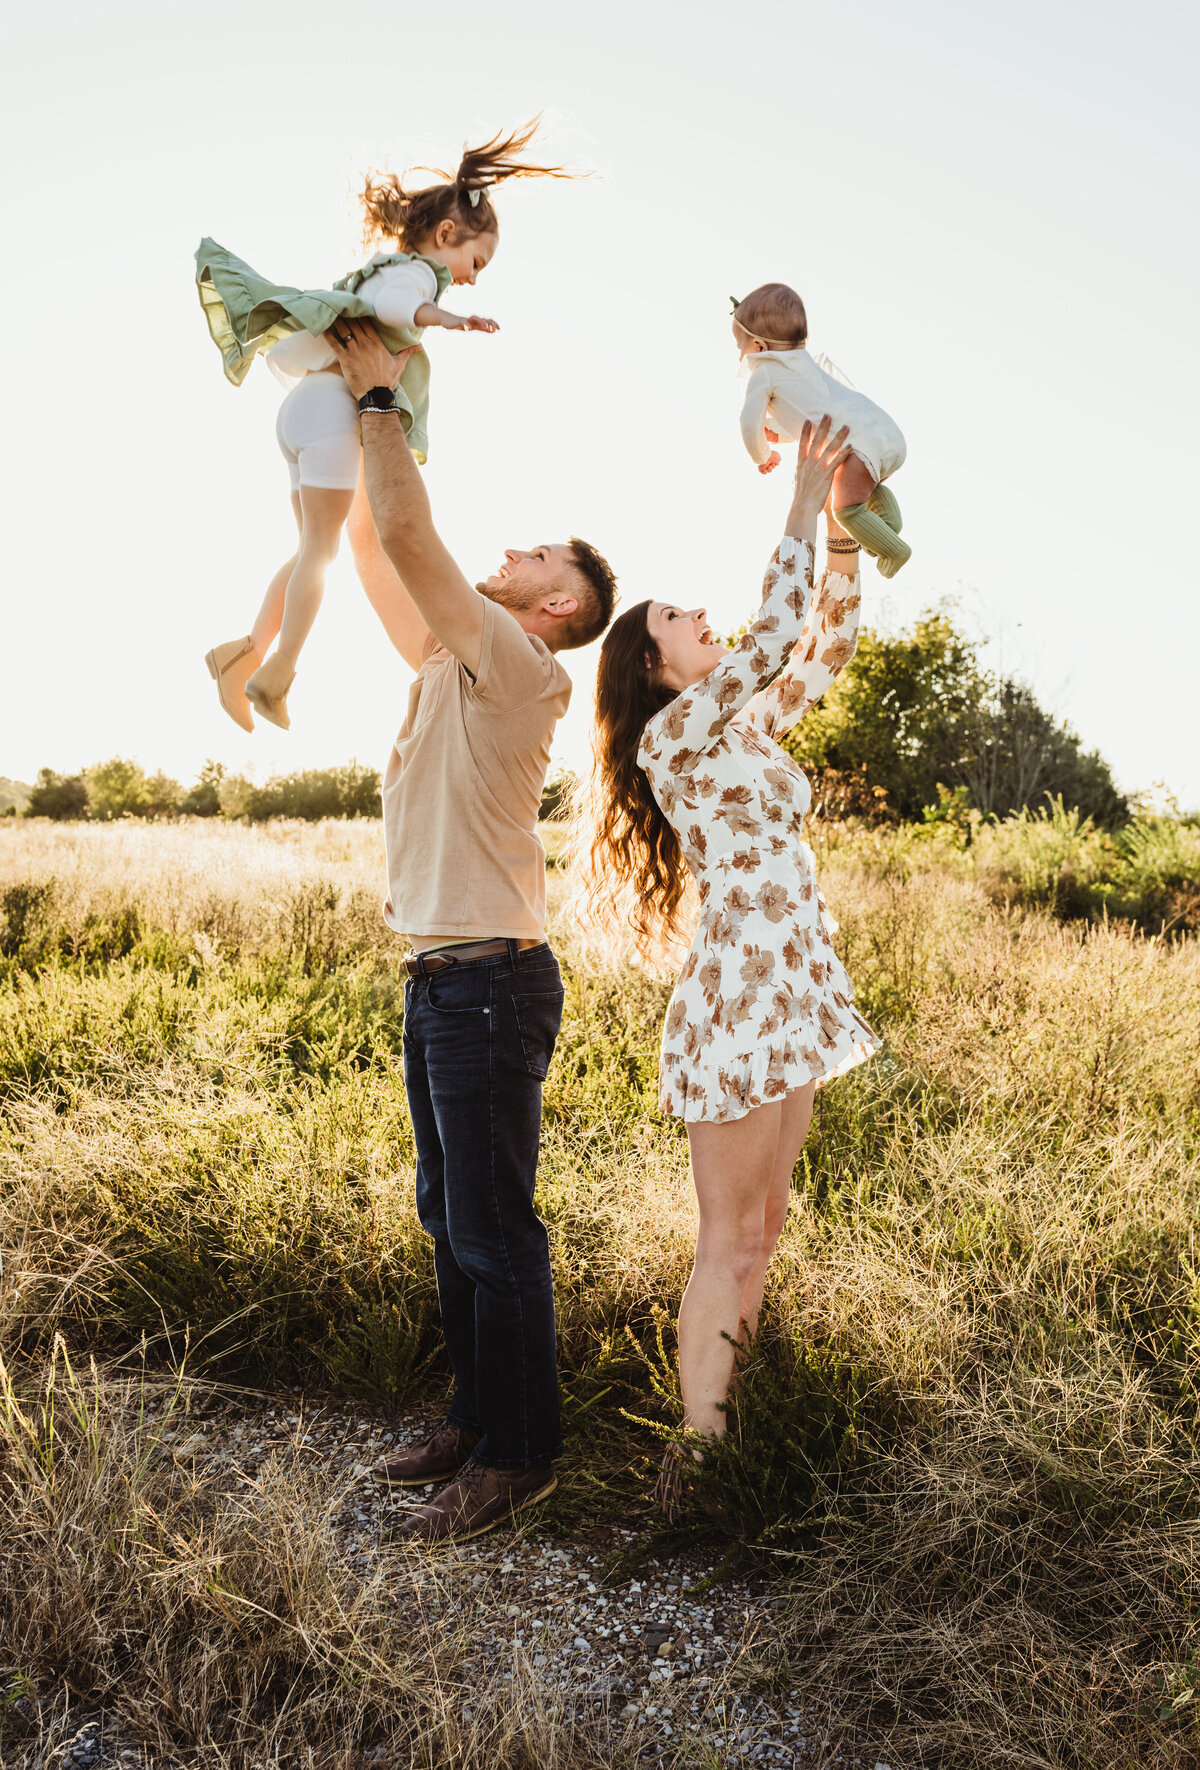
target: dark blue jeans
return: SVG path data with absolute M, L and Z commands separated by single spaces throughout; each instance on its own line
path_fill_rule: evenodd
M 416 1203 L 421 1224 L 432 1237 L 444 1336 L 456 1384 L 447 1416 L 457 1424 L 483 1432 L 476 1455 L 492 1467 L 517 1469 L 548 1462 L 561 1452 L 553 1290 L 546 1229 L 533 1203 L 540 1137 L 542 1089 L 562 1017 L 563 991 L 557 960 L 545 943 L 522 952 L 513 940 L 506 953 L 410 978 L 405 992 L 404 1072 L 417 1152 Z

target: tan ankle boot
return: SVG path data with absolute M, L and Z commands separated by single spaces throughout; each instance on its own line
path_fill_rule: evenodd
M 206 656 L 205 663 L 217 686 L 220 703 L 224 711 L 245 731 L 252 732 L 254 728 L 250 703 L 245 692 L 247 679 L 263 660 L 247 637 L 215 646 Z
M 276 649 L 246 682 L 246 696 L 260 716 L 283 729 L 290 730 L 290 721 L 287 709 L 287 695 L 295 677 L 295 670 L 290 660 Z

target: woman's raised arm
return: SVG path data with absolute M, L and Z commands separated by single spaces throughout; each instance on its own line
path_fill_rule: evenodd
M 770 738 L 780 739 L 814 705 L 853 657 L 857 644 L 861 599 L 858 576 L 844 576 L 830 568 L 824 575 L 813 597 L 802 632 L 783 671 L 751 700 L 744 718 Z
M 767 569 L 759 613 L 740 642 L 705 678 L 683 691 L 647 724 L 638 755 L 644 766 L 661 766 L 674 775 L 687 772 L 720 741 L 726 725 L 782 667 L 804 626 L 812 596 L 816 521 L 830 491 L 834 474 L 846 456 L 844 429 L 830 442 L 827 416 L 818 428 L 806 423 L 800 440 L 795 484 L 784 536 Z

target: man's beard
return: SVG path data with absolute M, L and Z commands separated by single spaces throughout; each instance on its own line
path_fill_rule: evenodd
M 493 585 L 483 582 L 477 583 L 476 588 L 480 594 L 514 614 L 525 612 L 536 606 L 543 592 L 528 589 L 513 579 L 502 579 Z

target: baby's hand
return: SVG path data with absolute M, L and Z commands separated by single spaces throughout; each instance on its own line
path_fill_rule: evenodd
M 767 441 L 775 445 L 779 440 L 779 434 L 766 427 L 764 430 L 764 435 Z
M 448 329 L 459 329 L 482 332 L 491 334 L 499 330 L 498 324 L 494 320 L 477 315 L 463 316 L 446 314 L 442 324 Z
M 759 465 L 758 471 L 762 474 L 766 474 L 772 471 L 780 464 L 781 458 L 777 451 L 773 450 L 766 462 Z M 776 437 L 771 440 L 778 440 Z

